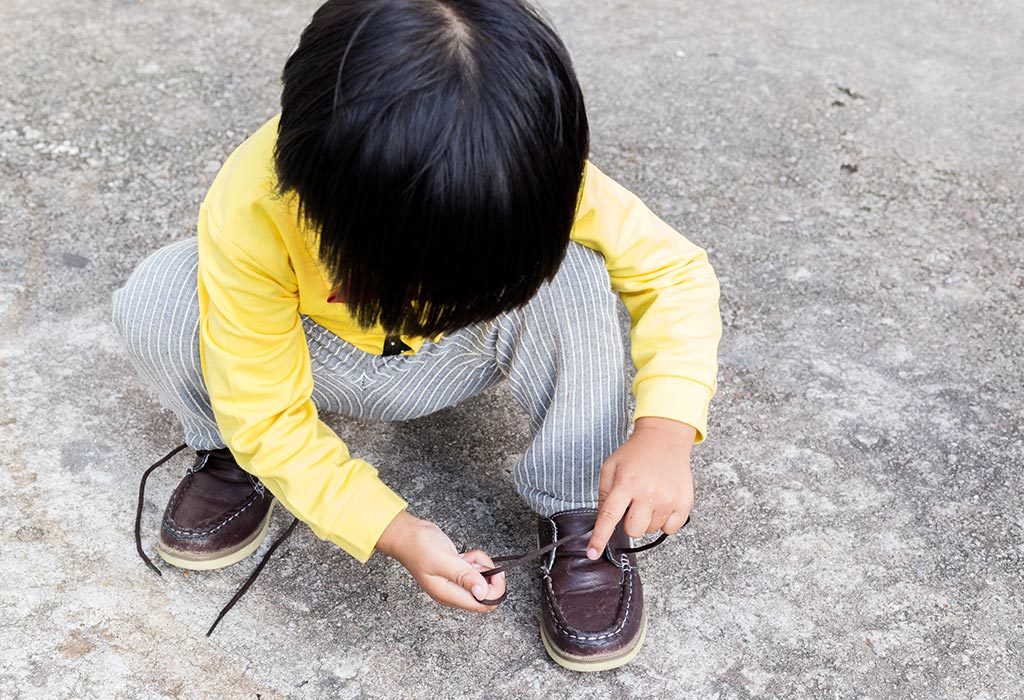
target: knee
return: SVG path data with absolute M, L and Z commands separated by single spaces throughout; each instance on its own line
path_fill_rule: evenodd
M 598 252 L 572 241 L 555 277 L 543 286 L 527 305 L 515 313 L 522 333 L 543 339 L 543 343 L 558 349 L 556 354 L 567 353 L 582 356 L 597 347 L 607 348 L 601 355 L 616 365 L 624 349 L 624 339 L 620 321 L 620 302 L 612 287 L 603 256 Z
M 612 290 L 610 277 L 606 267 L 604 257 L 598 252 L 574 241 L 569 244 L 564 260 L 554 278 L 542 288 L 538 295 L 543 300 L 547 300 L 550 305 L 572 315 L 576 315 L 580 310 L 585 309 L 589 312 L 614 318 L 617 314 L 617 297 Z
M 146 308 L 140 297 L 139 285 L 134 282 L 134 278 L 130 277 L 123 286 L 114 291 L 111 298 L 111 320 L 118 335 L 125 341 L 128 336 L 128 330 L 133 323 L 132 314 L 138 315 Z
M 155 252 L 141 262 L 122 287 L 114 291 L 112 298 L 112 322 L 130 354 L 142 352 L 144 344 L 154 342 L 171 330 L 166 325 L 188 323 L 188 314 L 183 312 L 196 297 L 197 254 L 195 239 L 174 243 Z M 158 326 L 161 332 L 153 333 Z

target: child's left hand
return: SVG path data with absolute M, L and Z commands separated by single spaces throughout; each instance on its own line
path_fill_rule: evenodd
M 690 466 L 690 454 L 696 433 L 694 427 L 668 418 L 642 417 L 636 420 L 631 437 L 604 462 L 600 471 L 598 517 L 588 545 L 588 557 L 595 560 L 601 555 L 616 526 L 625 513 L 624 529 L 627 535 L 637 538 L 660 530 L 670 535 L 681 528 L 688 518 L 693 500 L 693 487 Z

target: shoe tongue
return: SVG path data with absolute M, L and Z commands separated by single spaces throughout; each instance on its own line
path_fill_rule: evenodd
M 552 519 L 555 523 L 557 527 L 557 536 L 560 538 L 572 534 L 581 533 L 593 528 L 596 520 L 596 511 L 583 511 L 581 512 L 567 512 L 554 515 Z
M 209 476 L 231 483 L 245 483 L 250 482 L 248 474 L 238 465 L 231 452 L 226 449 L 210 451 L 206 457 L 206 463 L 203 469 Z
M 597 510 L 590 510 L 578 512 L 569 512 L 558 514 L 552 517 L 557 527 L 557 538 L 560 539 L 569 535 L 587 532 L 593 528 L 596 520 Z M 589 536 L 580 536 L 569 541 L 558 547 L 559 554 L 585 554 L 589 540 Z M 625 534 L 620 523 L 616 528 L 609 542 L 613 548 L 622 548 L 630 546 L 629 538 Z

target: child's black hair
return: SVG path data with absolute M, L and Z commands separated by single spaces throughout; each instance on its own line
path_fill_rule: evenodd
M 566 49 L 554 32 L 534 9 L 521 0 L 331 0 L 317 10 L 283 70 L 282 110 L 275 159 L 279 190 L 298 195 L 300 218 L 319 238 L 318 253 L 358 323 L 367 328 L 379 322 L 388 332 L 427 337 L 487 320 L 526 303 L 557 270 L 568 246 L 588 150 L 589 134 L 583 98 Z

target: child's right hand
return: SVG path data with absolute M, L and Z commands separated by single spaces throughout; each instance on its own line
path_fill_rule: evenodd
M 399 561 L 412 575 L 417 582 L 430 597 L 446 606 L 477 612 L 489 612 L 497 607 L 481 605 L 474 597 L 481 599 L 497 599 L 505 593 L 506 585 L 504 572 L 485 580 L 479 571 L 495 566 L 486 553 L 480 550 L 473 550 L 460 554 L 454 544 L 435 523 L 415 517 L 403 509 L 388 526 L 377 542 L 376 549 Z

